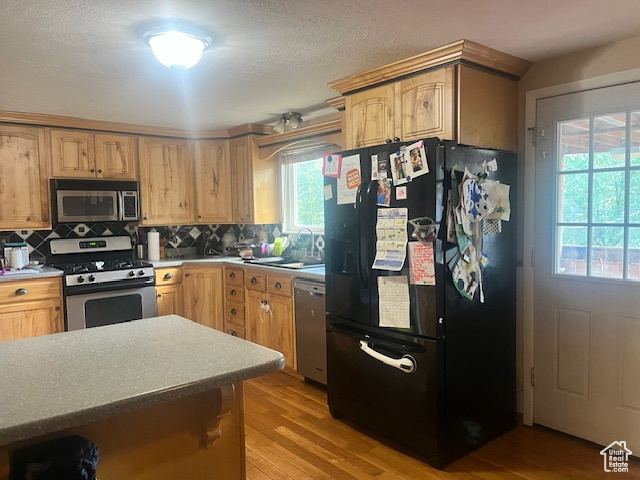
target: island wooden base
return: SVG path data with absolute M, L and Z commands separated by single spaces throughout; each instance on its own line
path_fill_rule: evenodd
M 245 479 L 245 464 L 243 398 L 242 383 L 152 406 L 66 430 L 0 447 L 0 480 L 9 479 L 9 455 L 16 449 L 53 439 L 76 434 L 87 438 L 98 446 L 100 453 L 98 476 L 99 480 L 120 480 L 124 479 L 149 480 L 174 480 L 179 478 L 216 480 Z

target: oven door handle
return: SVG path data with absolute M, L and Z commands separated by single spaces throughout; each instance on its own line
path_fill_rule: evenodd
M 91 284 L 78 286 L 77 285 L 70 288 L 66 288 L 65 293 L 68 296 L 72 296 L 93 293 L 126 290 L 135 289 L 150 286 L 155 286 L 155 278 L 151 277 L 144 279 L 135 279 L 114 283 Z

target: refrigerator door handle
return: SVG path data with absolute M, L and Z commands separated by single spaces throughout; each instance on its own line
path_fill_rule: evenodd
M 368 341 L 360 340 L 360 349 L 375 359 L 385 364 L 398 369 L 405 373 L 410 374 L 414 372 L 417 368 L 416 361 L 411 355 L 403 355 L 403 357 L 399 359 L 395 359 L 388 356 L 384 355 L 370 347 Z
M 361 219 L 364 212 L 362 212 L 362 182 L 358 187 L 356 195 L 356 201 L 354 207 L 356 211 L 356 217 L 357 229 L 356 227 L 357 236 L 356 240 L 357 250 L 356 254 L 358 274 L 363 285 L 363 286 L 368 287 L 368 277 L 366 273 L 363 269 L 362 255 L 363 247 L 363 230 L 361 227 Z

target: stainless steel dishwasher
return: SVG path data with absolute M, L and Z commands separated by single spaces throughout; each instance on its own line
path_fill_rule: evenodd
M 294 279 L 295 305 L 296 339 L 298 372 L 306 378 L 327 385 L 326 327 L 325 288 L 324 284 L 307 280 Z

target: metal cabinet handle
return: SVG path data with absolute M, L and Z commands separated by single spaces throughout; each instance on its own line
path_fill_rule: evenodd
M 20 288 L 16 290 L 15 294 L 16 296 L 20 296 L 28 294 L 28 290 L 24 288 Z
M 61 309 L 61 307 L 60 306 L 56 306 L 55 309 L 55 311 L 60 311 Z
M 202 215 L 198 215 L 198 218 L 201 219 L 202 217 Z
M 254 284 L 258 283 L 257 282 L 257 281 L 256 277 L 252 277 L 251 279 L 251 283 Z
M 175 276 L 171 273 L 167 273 L 164 275 L 164 279 L 167 280 L 169 280 L 173 278 Z
M 231 333 L 231 335 L 237 337 L 238 335 L 236 331 L 234 330 L 232 330 Z
M 44 219 L 43 217 L 43 222 L 48 222 L 49 220 L 48 216 L 47 218 L 46 216 Z
M 90 168 L 90 172 L 93 173 L 95 172 L 95 169 L 92 168 L 91 170 Z
M 161 294 L 157 294 L 157 298 L 161 298 L 163 296 Z
M 100 169 L 99 168 L 98 173 L 103 173 L 103 171 L 104 170 Z
M 232 315 L 236 315 L 237 313 L 236 309 L 234 308 L 233 309 L 232 308 L 230 312 Z
M 282 287 L 282 286 L 280 282 L 276 282 L 274 286 L 276 287 L 274 288 L 281 289 Z
M 230 291 L 230 294 L 234 296 L 238 294 L 237 293 L 235 289 L 234 289 Z
M 229 275 L 230 278 L 235 278 L 236 276 L 234 272 L 231 272 Z
M 394 142 L 399 142 L 402 140 L 398 137 L 394 137 Z
M 428 109 L 430 105 L 429 101 L 424 101 L 423 103 L 423 107 L 427 109 Z
M 145 216 L 145 217 L 142 218 L 145 220 L 147 220 L 149 218 Z
M 190 273 L 186 273 L 185 276 L 185 277 L 189 277 L 190 275 Z

